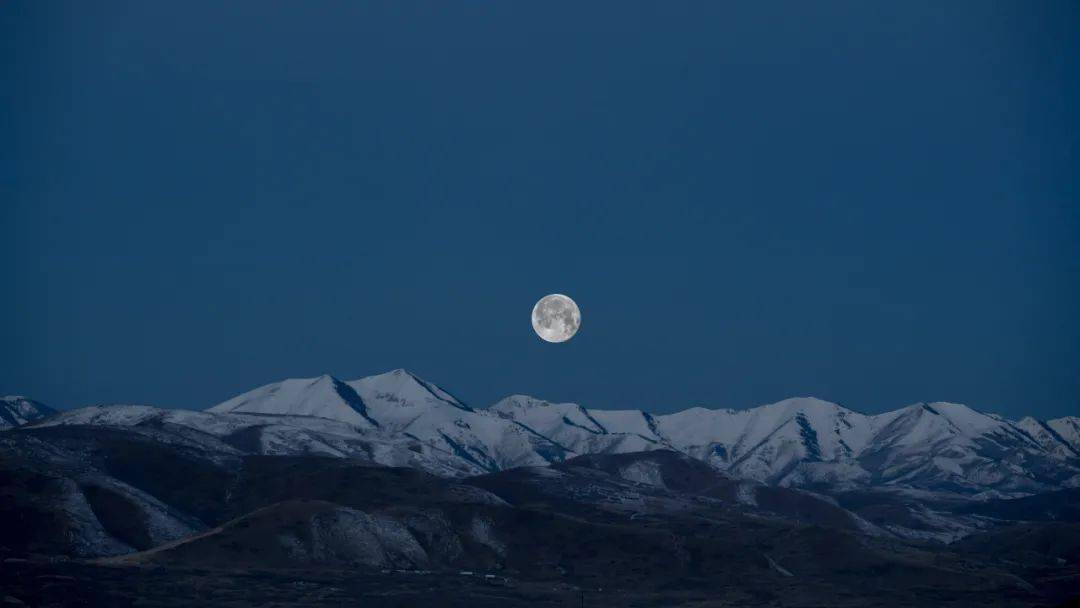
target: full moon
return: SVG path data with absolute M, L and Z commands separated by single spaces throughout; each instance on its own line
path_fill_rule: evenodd
M 565 342 L 574 336 L 580 327 L 581 319 L 580 310 L 574 301 L 567 296 L 560 294 L 550 294 L 542 298 L 537 302 L 532 311 L 532 326 L 539 337 L 548 342 L 556 343 Z

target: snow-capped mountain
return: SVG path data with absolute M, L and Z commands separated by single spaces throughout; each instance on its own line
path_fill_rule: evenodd
M 739 476 L 781 484 L 804 463 L 845 462 L 871 441 L 876 425 L 872 418 L 828 402 L 812 398 L 794 398 L 744 411 L 697 408 L 655 418 L 659 434 L 679 449 Z M 844 477 L 862 476 L 861 471 L 845 465 Z
M 943 403 L 913 405 L 875 418 L 888 420 L 859 456 L 859 462 L 872 471 L 878 483 L 946 488 L 961 491 L 991 490 L 1008 494 L 1036 492 L 1080 481 L 1075 467 L 1066 466 L 1066 461 L 1049 452 L 1019 426 L 996 415 L 980 413 L 962 404 Z
M 5 396 L 0 399 L 0 430 L 16 427 L 54 414 L 55 410 L 39 402 L 20 396 Z
M 1075 417 L 1044 421 L 1028 418 L 1015 422 L 953 403 L 921 403 L 878 415 L 867 415 L 816 398 L 795 398 L 746 410 L 693 408 L 666 415 L 654 415 L 638 410 L 596 410 L 572 403 L 553 403 L 523 395 L 510 396 L 486 409 L 475 409 L 436 385 L 402 369 L 346 382 L 329 376 L 287 380 L 257 388 L 201 412 L 136 407 L 87 408 L 57 415 L 41 424 L 84 424 L 134 426 L 172 425 L 187 427 L 251 454 L 324 454 L 420 468 L 442 475 L 465 475 L 560 462 L 576 455 L 627 453 L 671 448 L 736 477 L 785 486 L 841 488 L 876 487 L 928 489 L 988 498 L 1028 494 L 1080 485 L 1080 425 Z
M 742 411 L 694 408 L 667 415 L 650 415 L 644 412 L 588 410 L 574 404 L 554 404 L 515 395 L 491 408 L 528 425 L 558 436 L 561 443 L 603 453 L 605 445 L 620 451 L 616 437 L 639 436 L 647 445 L 673 448 L 740 477 L 781 485 L 854 485 L 867 484 L 923 487 L 970 493 L 993 491 L 1008 494 L 1036 492 L 1080 483 L 1080 461 L 1070 448 L 1050 449 L 1017 423 L 951 403 L 917 404 L 873 417 L 815 398 L 797 398 Z M 1062 419 L 1052 422 L 1063 429 Z
M 486 410 L 474 410 L 444 390 L 401 369 L 345 383 L 327 375 L 312 379 L 294 379 L 264 386 L 210 408 L 214 413 L 247 413 L 315 416 L 357 425 L 361 429 L 375 428 L 385 435 L 410 439 L 452 454 L 466 466 L 479 472 L 492 471 L 523 465 L 541 465 L 563 460 L 569 452 L 564 447 L 526 426 Z
M 694 408 L 667 415 L 653 415 L 637 410 L 593 410 L 574 403 L 553 403 L 522 395 L 507 397 L 486 410 L 473 409 L 443 389 L 402 370 L 343 383 L 357 394 L 369 419 L 386 433 L 402 434 L 450 453 L 481 471 L 555 462 L 574 455 L 675 449 L 739 477 L 781 485 L 855 486 L 868 484 L 942 489 L 989 496 L 1023 494 L 1080 484 L 1079 426 L 1071 417 L 1045 422 L 1027 420 L 1016 423 L 957 404 L 943 403 L 919 404 L 877 415 L 867 415 L 815 398 L 796 398 L 741 411 Z M 295 395 L 271 385 L 260 390 L 266 397 L 253 400 L 251 392 L 212 409 L 307 414 L 320 396 Z M 335 406 L 317 415 L 350 421 L 357 406 L 343 407 L 331 398 Z M 291 409 L 283 394 L 301 406 Z M 247 404 L 240 408 L 232 407 L 239 399 Z M 313 381 L 286 381 L 300 385 Z
M 564 460 L 568 451 L 556 442 L 526 426 L 503 418 L 487 410 L 476 410 L 466 405 L 446 391 L 402 369 L 348 382 L 367 403 L 374 419 L 385 429 L 419 439 L 426 443 L 442 446 L 484 470 L 491 471 L 526 465 L 541 465 Z

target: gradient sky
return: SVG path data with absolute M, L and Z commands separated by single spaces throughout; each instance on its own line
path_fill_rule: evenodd
M 346 380 L 403 366 L 482 407 L 510 393 L 663 413 L 697 404 L 738 408 L 809 394 L 872 413 L 923 400 L 952 400 L 1012 416 L 1080 413 L 1080 5 L 1075 2 L 464 2 L 23 2 L 0 4 L 0 203 L 2 207 L 0 392 L 28 395 L 60 408 L 114 401 L 200 409 L 272 380 L 332 373 Z M 583 308 L 582 331 L 565 345 L 542 343 L 528 324 L 533 302 L 548 292 L 566 292 Z

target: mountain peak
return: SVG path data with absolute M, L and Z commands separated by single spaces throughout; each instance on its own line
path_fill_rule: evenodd
M 551 402 L 525 394 L 513 394 L 502 399 L 489 407 L 488 410 L 506 412 L 512 410 L 526 410 L 534 408 L 544 408 L 556 405 Z
M 815 410 L 822 411 L 826 411 L 847 410 L 847 409 L 833 402 L 810 396 L 799 396 L 785 399 L 768 405 L 760 406 L 766 408 L 777 408 L 795 411 L 811 411 Z
M 982 433 L 1006 423 L 998 416 L 984 413 L 963 404 L 948 402 L 931 402 L 923 406 L 946 418 L 950 423 L 968 433 Z
M 462 410 L 471 411 L 473 410 L 449 392 L 403 368 L 399 368 L 383 373 L 347 382 L 346 384 L 354 389 L 366 400 L 373 402 L 391 402 L 405 407 L 421 404 L 438 405 L 449 405 Z
M 370 378 L 394 378 L 411 379 L 419 383 L 425 383 L 427 382 L 413 372 L 406 368 L 396 368 L 385 372 L 365 377 L 365 379 Z
M 366 405 L 363 400 L 350 386 L 328 374 L 317 377 L 290 379 L 256 388 L 208 409 L 216 413 L 252 413 L 281 415 L 312 416 L 337 420 L 364 427 L 378 427 L 377 423 L 368 416 Z
M 20 426 L 51 415 L 56 414 L 55 410 L 41 403 L 25 397 L 16 395 L 4 396 L 0 402 L 0 430 Z

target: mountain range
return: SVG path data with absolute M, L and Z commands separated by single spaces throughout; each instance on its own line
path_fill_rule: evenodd
M 6 397 L 0 410 L 0 419 L 37 425 L 82 424 L 129 426 L 153 421 L 189 427 L 226 442 L 263 454 L 316 454 L 364 458 L 380 464 L 417 467 L 439 475 L 460 476 L 494 472 L 520 466 L 546 465 L 584 454 L 610 454 L 665 449 L 684 453 L 734 477 L 783 486 L 840 489 L 867 487 L 906 488 L 955 493 L 979 499 L 1014 497 L 1080 486 L 1080 417 L 1067 417 L 1044 421 L 1028 417 L 1015 422 L 956 403 L 919 403 L 878 415 L 868 415 L 816 398 L 794 398 L 746 410 L 693 408 L 660 416 L 637 410 L 599 410 L 572 403 L 554 403 L 523 395 L 512 395 L 485 409 L 470 407 L 447 391 L 407 371 L 401 369 L 352 381 L 342 381 L 328 375 L 306 379 L 290 379 L 262 386 L 200 412 L 136 406 L 95 406 L 55 414 L 42 404 L 22 398 Z
M 487 408 L 473 408 L 449 392 L 402 369 L 349 382 L 326 376 L 269 383 L 203 411 L 107 404 L 59 412 L 20 396 L 0 400 L 0 524 L 0 589 L 30 605 L 184 605 L 191 598 L 170 589 L 206 589 L 208 605 L 256 605 L 270 598 L 282 605 L 462 606 L 577 605 L 622 605 L 1054 605 L 1080 589 L 1080 502 L 1077 418 L 1011 421 L 957 404 L 927 402 L 872 416 L 813 398 L 797 398 L 742 411 L 695 408 L 667 415 L 594 409 L 514 394 Z

